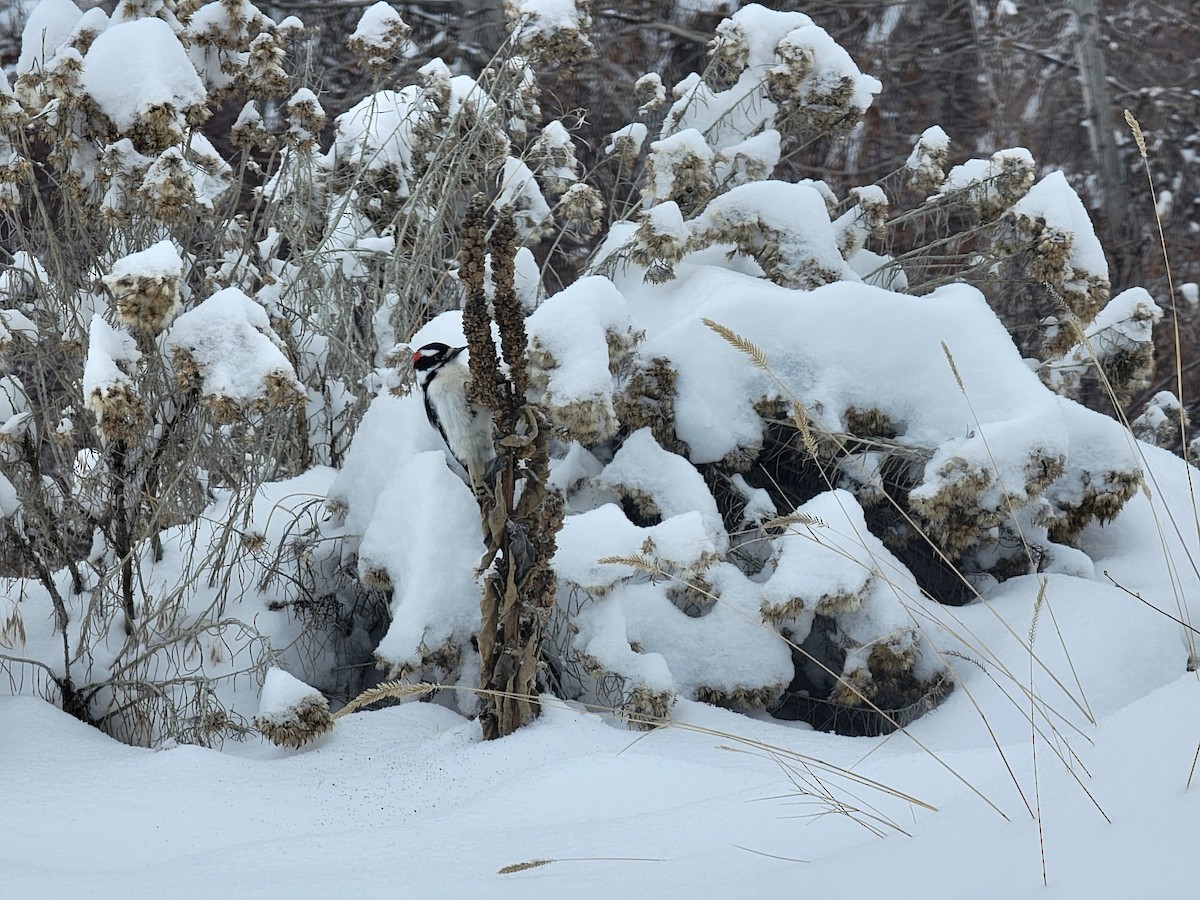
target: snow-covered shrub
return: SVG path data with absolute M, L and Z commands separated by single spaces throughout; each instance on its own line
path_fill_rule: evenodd
M 237 118 L 246 153 L 235 169 L 200 130 L 224 100 L 278 98 L 289 93 L 282 29 L 249 2 L 213 3 L 179 10 L 159 4 L 120 4 L 111 16 L 60 0 L 47 0 L 29 18 L 14 91 L 0 83 L 0 178 L 10 261 L 0 278 L 0 475 L 3 479 L 2 594 L 23 598 L 8 616 L 9 653 L 0 663 L 12 680 L 126 739 L 144 744 L 171 738 L 208 742 L 245 732 L 248 714 L 235 709 L 238 694 L 254 694 L 268 665 L 280 660 L 324 689 L 353 694 L 359 685 L 333 668 L 360 653 L 373 617 L 369 594 L 343 578 L 331 541 L 320 534 L 321 469 L 304 474 L 293 497 L 263 485 L 311 466 L 314 448 L 336 443 L 335 417 L 356 403 L 335 385 L 321 384 L 322 408 L 305 410 L 307 361 L 287 339 L 304 328 L 296 307 L 280 301 L 298 267 L 280 254 L 279 227 L 295 207 L 262 206 L 254 224 L 236 207 L 235 181 L 258 171 L 249 151 L 267 145 L 301 147 L 304 131 L 315 145 L 320 127 L 308 105 L 294 104 L 288 129 L 270 137 L 254 105 Z
M 529 320 L 530 392 L 555 430 L 550 482 L 564 495 L 566 518 L 554 561 L 559 583 L 548 682 L 564 693 L 621 710 L 638 725 L 660 720 L 677 695 L 802 716 L 825 727 L 873 733 L 899 726 L 946 695 L 946 676 L 909 614 L 907 600 L 921 591 L 949 604 L 967 602 L 993 582 L 1055 564 L 1088 523 L 1111 519 L 1140 483 L 1140 471 L 1118 426 L 1050 392 L 1020 355 L 981 291 L 956 282 L 966 275 L 985 285 L 994 272 L 1094 299 L 1108 292 L 1089 222 L 1074 215 L 1078 200 L 1064 180 L 1050 177 L 1035 187 L 1033 158 L 1019 147 L 950 168 L 950 140 L 940 128 L 926 129 L 908 162 L 889 178 L 838 195 L 824 182 L 774 179 L 783 146 L 854 126 L 879 88 L 807 16 L 747 6 L 720 26 L 709 71 L 681 81 L 658 133 L 636 121 L 612 134 L 606 151 L 611 165 L 631 178 L 628 197 L 580 281 L 542 301 Z M 469 524 L 467 490 L 442 476 L 417 397 L 377 399 L 335 490 L 362 577 L 393 590 L 393 620 L 377 658 L 393 675 L 471 682 L 470 599 L 419 600 L 410 593 L 435 577 L 465 594 L 474 581 L 478 534 Z M 433 486 L 460 499 L 450 530 L 437 529 L 440 558 L 431 564 L 424 541 L 381 497 L 432 496 Z M 576 177 L 565 137 L 553 126 L 533 142 L 546 197 Z M 386 434 L 411 433 L 382 492 L 371 475 Z M 1148 336 L 1129 327 L 1100 347 L 1114 375 Z M 461 320 L 445 313 L 411 339 L 462 343 Z M 536 212 L 519 190 L 505 190 L 506 201 L 523 203 L 528 239 L 536 233 Z M 928 227 L 933 233 L 911 250 L 889 256 L 895 242 Z M 506 182 L 528 185 L 532 176 L 509 160 Z M 1076 302 L 1075 321 L 1095 314 Z
M 997 580 L 1063 565 L 1084 529 L 1116 515 L 1142 478 L 1127 436 L 1111 421 L 1065 399 L 1099 376 L 1118 399 L 1147 383 L 1155 303 L 1136 289 L 1108 301 L 1108 270 L 1082 206 L 1062 175 L 1035 180 L 1033 158 L 1018 147 L 956 165 L 943 129 L 926 128 L 906 163 L 876 182 L 788 180 L 796 161 L 819 172 L 831 139 L 854 134 L 881 87 L 805 14 L 745 6 L 719 26 L 707 69 L 667 89 L 653 72 L 639 80 L 639 120 L 611 132 L 600 174 L 585 171 L 571 116 L 544 122 L 536 73 L 589 52 L 586 4 L 563 0 L 510 2 L 515 38 L 476 78 L 437 58 L 393 81 L 388 66 L 420 51 L 397 12 L 381 2 L 363 11 L 349 43 L 373 85 L 334 116 L 288 58 L 309 39 L 296 19 L 277 23 L 246 0 L 180 5 L 122 3 L 112 15 L 47 0 L 32 18 L 13 90 L 0 81 L 0 209 L 21 247 L 0 277 L 0 578 L 20 603 L 0 609 L 0 637 L 17 642 L 38 690 L 129 740 L 212 740 L 249 731 L 253 695 L 274 665 L 341 699 L 369 681 L 368 660 L 390 677 L 467 688 L 540 677 L 544 688 L 619 710 L 638 726 L 660 722 L 678 696 L 802 717 L 822 727 L 871 734 L 903 725 L 950 689 L 937 656 L 908 610 L 919 592 L 948 603 L 969 602 Z M 563 519 L 552 571 L 540 560 L 541 606 L 522 624 L 547 628 L 547 652 L 493 653 L 510 636 L 481 623 L 480 590 L 523 561 L 525 527 L 484 515 L 404 382 L 409 344 L 465 341 L 461 302 L 470 288 L 475 347 L 487 348 L 485 317 L 523 319 L 529 344 L 497 355 L 530 363 L 495 372 L 529 413 L 505 437 L 529 478 L 508 506 L 551 536 Z M 463 210 L 478 189 L 511 212 L 522 249 L 461 258 Z M 328 723 L 319 701 L 297 708 L 269 684 L 258 724 L 292 739 Z M 1024 361 L 993 309 L 1035 296 L 1052 308 Z M 541 275 L 565 260 L 583 276 L 549 296 Z M 122 56 L 136 59 L 137 82 L 126 91 L 113 75 Z M 35 163 L 62 188 L 53 198 L 38 191 Z M 474 693 L 443 693 L 473 713 Z

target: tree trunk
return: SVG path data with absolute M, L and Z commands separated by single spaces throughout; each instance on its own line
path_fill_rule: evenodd
M 1084 109 L 1092 155 L 1096 165 L 1101 202 L 1108 228 L 1109 240 L 1104 242 L 1111 247 L 1123 246 L 1129 236 L 1127 209 L 1128 183 L 1122 168 L 1116 138 L 1113 109 L 1102 48 L 1098 4 L 1097 0 L 1071 0 L 1071 9 L 1078 30 L 1077 49 Z

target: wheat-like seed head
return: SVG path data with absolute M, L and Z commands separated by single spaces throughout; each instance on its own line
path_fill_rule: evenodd
M 656 561 L 643 554 L 619 555 L 605 557 L 598 560 L 598 564 L 624 565 L 653 576 L 661 576 L 666 574 Z
M 1147 158 L 1147 148 L 1144 134 L 1139 123 L 1129 110 L 1125 108 L 1124 113 L 1124 117 L 1131 130 L 1140 154 L 1143 159 Z
M 811 428 L 807 411 L 797 403 L 793 408 L 792 413 L 793 422 L 800 433 L 802 441 L 806 450 L 814 460 L 820 458 L 819 448 Z
M 821 518 L 802 513 L 798 511 L 794 511 L 785 515 L 776 517 L 762 523 L 762 529 L 782 529 L 798 524 L 810 527 L 826 528 L 829 526 Z
M 551 864 L 555 860 L 547 859 L 536 859 L 520 863 L 508 865 L 503 867 L 498 870 L 497 874 L 510 874 L 544 866 Z
M 960 391 L 965 392 L 965 387 L 955 361 L 951 352 L 943 340 L 941 346 L 950 366 L 950 367 Z
M 431 694 L 439 689 L 439 685 L 427 683 L 421 684 L 410 684 L 397 681 L 386 681 L 361 693 L 332 715 L 334 720 L 362 708 L 387 699 L 396 698 L 400 699 Z
M 716 333 L 732 346 L 748 356 L 756 367 L 766 370 L 770 367 L 766 354 L 751 341 L 728 328 L 705 317 L 701 319 L 705 325 Z
M 1042 577 L 1039 581 L 1039 588 L 1034 607 L 1028 636 L 1030 649 L 1032 648 L 1036 640 L 1038 625 L 1042 608 L 1045 602 L 1046 586 L 1046 580 Z

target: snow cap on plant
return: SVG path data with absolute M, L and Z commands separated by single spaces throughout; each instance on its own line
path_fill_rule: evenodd
M 881 239 L 884 235 L 888 209 L 888 203 L 885 192 L 875 185 L 850 189 L 850 194 L 855 204 L 833 224 L 837 237 L 839 249 L 844 257 L 848 259 L 857 251 L 863 248 L 869 238 Z
M 277 667 L 272 667 L 267 672 L 263 685 L 258 714 L 252 720 L 254 727 L 275 745 L 297 749 L 309 742 L 333 730 L 334 724 L 327 700 L 320 692 Z
M 44 78 L 47 68 L 51 66 L 57 52 L 69 41 L 71 32 L 81 15 L 79 9 L 73 4 L 49 2 L 30 6 L 22 32 L 21 49 L 15 68 L 15 94 L 27 107 L 40 109 L 50 97 L 44 87 Z
M 554 223 L 549 205 L 544 197 L 533 172 L 522 160 L 510 156 L 504 162 L 500 175 L 499 193 L 496 201 L 498 205 L 512 208 L 519 233 L 523 242 L 532 243 L 549 233 Z
M 191 167 L 178 147 L 170 147 L 163 151 L 147 170 L 140 187 L 140 192 L 149 202 L 155 218 L 163 222 L 172 223 L 181 221 L 193 207 L 195 198 Z
M 143 179 L 153 160 L 139 152 L 130 138 L 122 138 L 105 145 L 98 161 L 96 182 L 107 187 L 100 203 L 100 214 L 107 221 L 114 224 L 128 222 L 133 214 Z M 69 182 L 68 191 L 80 198 L 85 194 L 81 181 Z M 81 178 L 83 173 L 75 172 L 76 176 Z
M 767 70 L 767 96 L 780 107 L 781 116 L 793 117 L 805 127 L 825 135 L 842 134 L 859 122 L 883 86 L 878 80 L 862 73 L 846 51 L 823 29 L 813 24 L 789 31 L 776 45 L 775 53 L 778 63 Z
M 632 123 L 621 128 L 609 135 L 609 142 L 605 148 L 605 153 L 614 156 L 622 168 L 626 170 L 632 170 L 642 149 L 648 130 L 644 124 L 638 123 Z
M 1061 172 L 1052 172 L 1027 191 L 1004 216 L 996 245 L 1003 253 L 1029 253 L 1028 270 L 1032 278 L 1054 291 L 1067 308 L 1064 320 L 1073 317 L 1078 326 L 1088 326 L 1110 298 L 1110 285 L 1107 261 L 1084 205 Z M 1079 339 L 1075 328 L 1065 327 L 1048 334 L 1046 342 L 1049 352 L 1063 352 Z
M 670 200 L 676 202 L 685 215 L 692 215 L 699 211 L 712 195 L 715 188 L 713 169 L 714 157 L 711 149 L 701 133 L 694 129 L 688 129 L 652 143 L 647 160 L 647 175 L 643 193 L 646 204 Z
M 748 69 L 757 69 L 776 63 L 776 46 L 787 34 L 795 29 L 812 26 L 812 19 L 802 13 L 773 11 L 756 4 L 749 4 L 718 24 L 708 48 L 713 61 L 718 67 L 718 74 L 724 80 L 735 81 Z
M 75 24 L 70 36 L 69 45 L 82 54 L 86 54 L 96 37 L 110 26 L 109 20 L 103 9 L 99 7 L 95 7 L 85 11 Z
M 1078 390 L 1082 379 L 1098 365 L 1107 383 L 1121 403 L 1125 403 L 1136 393 L 1149 386 L 1155 367 L 1153 326 L 1162 319 L 1163 312 L 1144 288 L 1130 288 L 1114 297 L 1081 332 L 1076 320 L 1066 311 L 1071 327 L 1064 330 L 1078 341 L 1059 359 L 1047 364 L 1046 380 L 1059 392 L 1071 397 Z
M 199 6 L 190 13 L 185 31 L 188 39 L 193 43 L 224 52 L 221 58 L 228 63 L 237 60 L 237 51 L 244 52 L 252 38 L 271 26 L 270 20 L 255 6 L 247 0 L 214 0 Z
M 928 128 L 923 132 L 905 164 L 907 172 L 907 185 L 909 189 L 921 195 L 928 195 L 940 191 L 946 179 L 945 167 L 948 161 L 950 140 L 945 131 L 937 125 Z
M 716 154 L 714 167 L 717 181 L 728 187 L 769 179 L 781 157 L 781 135 L 776 129 L 766 129 L 761 133 L 736 144 L 726 146 Z
M 307 396 L 270 325 L 264 308 L 237 288 L 226 288 L 213 295 L 195 308 L 178 317 L 167 336 L 167 344 L 180 388 L 199 390 L 202 401 L 222 421 L 234 420 L 246 411 L 261 412 L 271 408 L 288 408 L 305 402 Z
M 647 282 L 658 284 L 674 279 L 674 267 L 683 257 L 692 235 L 679 207 L 673 200 L 656 204 L 643 212 L 629 248 L 629 260 L 645 269 L 644 278 Z
M 687 250 L 698 250 L 717 244 L 734 244 L 739 253 L 753 258 L 771 280 L 786 287 L 809 289 L 841 280 L 846 272 L 845 263 L 838 249 L 833 225 L 829 222 L 824 195 L 815 184 L 766 181 L 741 185 L 713 199 L 700 215 L 688 222 L 691 234 Z
M 118 0 L 112 18 L 113 24 L 137 20 L 149 17 L 157 17 L 168 23 L 173 29 L 177 29 L 180 25 L 175 13 L 175 4 L 167 0 Z
M 571 136 L 560 120 L 554 120 L 546 125 L 526 156 L 527 161 L 537 174 L 543 190 L 551 197 L 558 197 L 579 180 L 579 165 Z
M 1159 391 L 1148 401 L 1142 413 L 1131 422 L 1131 429 L 1138 439 L 1167 449 L 1177 442 L 1189 422 L 1187 411 L 1172 391 Z
M 467 189 L 477 184 L 481 173 L 494 173 L 509 152 L 510 144 L 502 119 L 503 111 L 473 78 L 453 75 L 442 60 L 435 59 L 418 69 L 422 92 L 406 100 L 414 105 L 407 118 L 413 133 L 411 144 L 404 152 L 410 154 L 414 170 L 422 171 L 447 142 L 456 148 L 455 168 L 452 174 L 458 186 Z
M 599 192 L 589 184 L 579 182 L 570 186 L 562 196 L 559 207 L 560 217 L 574 232 L 584 238 L 596 235 L 604 223 L 605 204 Z
M 505 11 L 511 27 L 515 44 L 521 53 L 544 66 L 572 67 L 591 57 L 595 51 L 588 35 L 592 23 L 589 0 L 505 0 Z
M 120 135 L 131 138 L 139 151 L 148 154 L 156 154 L 179 141 L 186 130 L 202 123 L 210 114 L 205 87 L 178 38 L 167 23 L 158 18 L 145 18 L 113 25 L 97 37 L 84 58 L 82 87 L 97 109 L 106 116 Z
M 315 94 L 309 88 L 301 88 L 294 93 L 286 105 L 289 127 L 284 136 L 289 145 L 299 150 L 311 150 L 316 144 L 327 117 Z
M 614 405 L 622 425 L 631 430 L 648 427 L 660 447 L 685 456 L 689 454 L 687 445 L 677 437 L 675 408 L 678 374 L 670 360 L 664 357 L 654 357 L 646 361 L 637 363 L 623 388 L 614 397 Z
M 1034 447 L 1025 462 L 1022 481 L 1000 481 L 993 467 L 981 460 L 958 455 L 934 459 L 926 470 L 926 481 L 909 494 L 909 504 L 928 535 L 950 556 L 958 557 L 989 538 L 989 532 L 1010 520 L 1013 512 L 1034 504 L 1046 489 L 1066 471 L 1066 459 L 1060 454 L 1046 448 Z
M 411 30 L 394 8 L 383 0 L 365 9 L 355 29 L 347 40 L 347 47 L 356 59 L 356 64 L 362 67 L 374 78 L 381 78 L 399 60 L 410 45 L 408 40 Z
M 254 101 L 247 101 L 231 128 L 230 138 L 233 145 L 244 151 L 248 151 L 265 148 L 269 141 L 269 136 L 265 128 L 262 117 L 258 110 Z
M 84 67 L 84 61 L 80 52 L 72 47 L 64 47 L 59 50 L 43 71 L 41 86 L 50 99 L 58 100 L 62 105 L 71 107 L 77 106 L 83 96 L 82 87 L 82 78 Z
M 148 335 L 157 335 L 174 318 L 179 308 L 180 284 L 183 262 L 171 241 L 162 241 L 145 250 L 123 257 L 114 264 L 110 273 L 100 280 L 113 298 L 120 321 Z
M 248 95 L 259 97 L 272 97 L 282 95 L 289 87 L 289 79 L 282 65 L 286 56 L 277 36 L 270 32 L 264 32 L 253 39 L 250 44 L 242 82 Z
M 613 403 L 614 376 L 637 338 L 626 301 L 609 280 L 599 275 L 581 279 L 544 301 L 528 319 L 531 386 L 551 423 L 566 438 L 590 446 L 612 437 L 620 427 Z
M 145 403 L 139 395 L 132 377 L 133 371 L 141 356 L 132 335 L 109 325 L 100 314 L 95 314 L 91 320 L 88 351 L 83 376 L 83 391 L 86 404 L 96 416 L 98 433 L 105 442 L 137 440 L 146 412 Z
M 639 102 L 638 113 L 643 116 L 650 112 L 659 108 L 666 103 L 666 94 L 660 74 L 651 72 L 643 75 L 635 82 L 634 89 Z
M 953 168 L 938 192 L 938 196 L 954 199 L 975 210 L 981 221 L 986 223 L 995 221 L 1028 193 L 1035 180 L 1035 162 L 1026 148 L 1011 148 L 995 152 L 989 159 L 972 159 Z

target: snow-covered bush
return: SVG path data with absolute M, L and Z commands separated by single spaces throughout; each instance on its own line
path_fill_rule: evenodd
M 999 579 L 1071 564 L 1071 543 L 1087 523 L 1111 519 L 1140 483 L 1139 467 L 1119 426 L 1052 393 L 1020 355 L 981 291 L 953 280 L 1003 267 L 1064 297 L 1064 319 L 1085 334 L 1107 296 L 1107 271 L 1079 202 L 1061 177 L 1034 186 L 1034 162 L 1018 148 L 949 169 L 949 138 L 929 128 L 897 178 L 855 188 L 840 199 L 826 183 L 771 180 L 783 145 L 853 127 L 879 88 L 805 16 L 748 6 L 719 28 L 709 72 L 682 81 L 656 137 L 640 122 L 611 135 L 609 159 L 622 170 L 641 172 L 635 203 L 618 214 L 581 280 L 543 300 L 529 319 L 531 392 L 557 431 L 550 478 L 565 497 L 567 514 L 554 563 L 559 581 L 547 683 L 572 696 L 620 709 L 638 724 L 661 720 L 677 696 L 772 709 L 845 731 L 888 731 L 938 702 L 950 685 L 905 601 L 921 591 L 946 603 L 966 603 Z M 360 533 L 358 571 L 428 582 L 416 530 L 395 520 L 391 491 L 431 508 L 452 483 L 426 472 L 422 489 L 405 468 L 437 464 L 432 435 L 403 444 L 400 467 L 381 490 L 374 474 L 386 435 L 423 428 L 419 397 L 378 399 L 334 489 L 349 534 Z M 376 658 L 393 673 L 471 686 L 477 661 L 461 627 L 474 621 L 469 601 L 392 604 L 393 620 Z M 1145 362 L 1146 334 L 1100 322 L 1107 342 L 1075 363 L 1115 373 L 1117 353 Z M 470 584 L 477 545 L 462 487 L 456 556 L 447 557 L 442 529 L 443 583 Z M 968 223 L 900 257 L 881 253 L 913 222 L 953 222 Z M 449 312 L 416 333 L 410 343 L 462 341 L 460 319 Z M 573 166 L 544 135 L 538 152 L 552 164 L 551 182 Z M 1059 346 L 1040 374 L 1064 391 L 1064 348 Z M 922 192 L 915 208 L 896 214 L 890 208 L 912 190 Z
M 169 737 L 206 743 L 246 731 L 250 709 L 236 710 L 235 696 L 255 691 L 269 665 L 278 660 L 329 690 L 351 693 L 358 688 L 332 668 L 357 653 L 373 613 L 350 614 L 371 596 L 345 581 L 320 534 L 321 459 L 334 459 L 353 429 L 346 415 L 356 401 L 327 374 L 317 338 L 284 299 L 294 265 L 280 254 L 277 224 L 289 220 L 292 208 L 259 206 L 254 224 L 238 207 L 238 193 L 258 168 L 252 154 L 268 143 L 300 147 L 303 124 L 319 137 L 311 109 L 299 103 L 289 129 L 270 137 L 254 103 L 272 105 L 291 91 L 284 45 L 295 28 L 277 24 L 248 2 L 196 4 L 175 14 L 173 4 L 121 4 L 110 17 L 97 8 L 83 14 L 70 0 L 46 0 L 30 14 L 13 89 L 1 83 L 6 232 L 11 256 L 0 285 L 0 362 L 4 536 L 0 553 L 1 593 L 19 599 L 5 620 L 21 642 L 7 642 L 3 665 L 13 684 L 52 698 L 77 715 L 133 742 L 151 743 Z M 233 129 L 244 150 L 235 167 L 201 130 L 221 104 L 234 96 L 250 102 Z M 263 484 L 300 474 L 294 493 Z
M 388 65 L 416 53 L 405 21 L 385 3 L 367 7 L 348 44 L 374 84 L 336 117 L 295 73 L 288 54 L 309 39 L 296 19 L 277 23 L 245 0 L 200 5 L 121 4 L 112 15 L 46 0 L 31 17 L 14 87 L 0 81 L 0 208 L 19 244 L 0 282 L 0 579 L 16 602 L 0 610 L 0 665 L 79 715 L 133 741 L 206 740 L 248 732 L 258 690 L 273 665 L 340 699 L 369 684 L 368 659 L 389 678 L 453 686 L 453 703 L 472 713 L 476 689 L 509 665 L 565 696 L 614 708 L 638 726 L 662 721 L 678 696 L 779 713 L 855 734 L 891 730 L 941 701 L 950 679 L 911 608 L 918 594 L 959 605 L 1018 573 L 1085 570 L 1073 545 L 1088 524 L 1110 520 L 1141 483 L 1134 446 L 1116 423 L 1069 400 L 1095 381 L 1120 400 L 1148 382 L 1156 304 L 1138 288 L 1112 298 L 1103 253 L 1071 185 L 1017 147 L 952 166 L 949 136 L 930 126 L 898 170 L 869 184 L 788 179 L 787 164 L 856 131 L 882 87 L 806 15 L 747 5 L 719 26 L 707 68 L 667 90 L 654 72 L 641 78 L 639 119 L 611 133 L 600 172 L 586 172 L 567 117 L 543 121 L 535 69 L 578 62 L 590 49 L 586 3 L 509 2 L 513 39 L 477 78 L 430 59 L 409 84 L 389 83 Z M 480 589 L 514 567 L 524 531 L 499 512 L 480 525 L 478 495 L 461 480 L 407 381 L 410 346 L 465 342 L 462 299 L 472 293 L 476 347 L 489 347 L 479 313 L 522 321 L 529 340 L 497 372 L 529 412 L 500 449 L 531 454 L 509 506 L 559 540 L 534 631 L 548 635 L 542 659 L 506 660 L 480 623 Z M 278 674 L 270 676 L 256 726 L 294 745 L 326 728 L 328 711 Z M 460 257 L 466 203 L 480 189 L 509 215 L 522 249 Z M 996 312 L 1021 289 L 1051 305 L 1040 340 L 1017 349 Z M 541 276 L 566 258 L 582 275 L 551 295 Z M 53 198 L 39 191 L 35 162 L 62 186 Z

